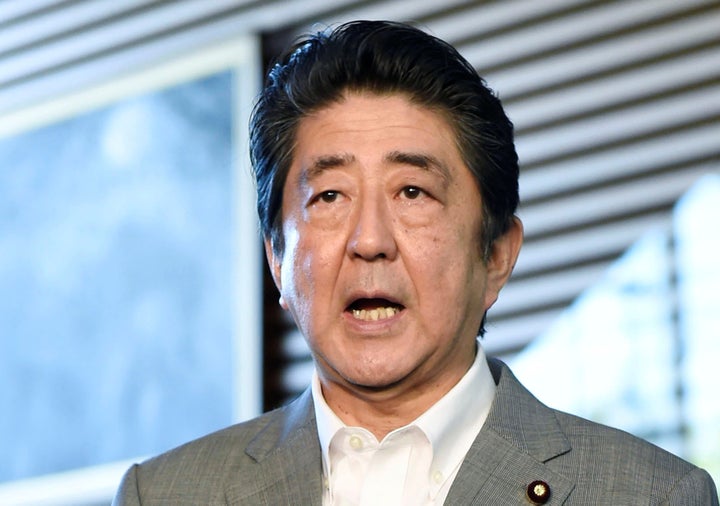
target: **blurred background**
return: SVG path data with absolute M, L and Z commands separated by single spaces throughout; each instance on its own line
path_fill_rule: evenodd
M 516 127 L 526 241 L 513 277 L 490 314 L 486 351 L 507 361 L 526 385 L 546 404 L 626 429 L 706 468 L 720 483 L 720 295 L 720 2 L 705 0 L 582 1 L 272 0 L 0 0 L 0 453 L 0 504 L 108 505 L 122 473 L 130 463 L 286 402 L 306 387 L 313 367 L 304 341 L 280 307 L 261 254 L 246 147 L 247 118 L 265 68 L 277 53 L 301 33 L 351 19 L 389 19 L 413 22 L 456 46 L 498 93 Z

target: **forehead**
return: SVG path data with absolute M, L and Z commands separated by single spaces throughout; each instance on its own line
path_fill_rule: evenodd
M 403 94 L 378 95 L 367 93 L 346 93 L 341 100 L 330 104 L 302 118 L 299 122 L 294 145 L 291 169 L 306 171 L 316 167 L 347 165 L 354 163 L 372 163 L 382 160 L 386 162 L 415 160 L 419 164 L 437 162 L 437 166 L 457 170 L 467 170 L 458 149 L 454 131 L 445 115 L 433 109 L 413 103 Z

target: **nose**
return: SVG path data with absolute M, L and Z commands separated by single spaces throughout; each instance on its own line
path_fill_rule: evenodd
M 380 196 L 369 196 L 362 199 L 355 211 L 351 234 L 347 246 L 348 254 L 352 257 L 372 261 L 380 259 L 394 259 L 397 253 L 397 247 L 393 227 L 393 221 L 386 204 Z

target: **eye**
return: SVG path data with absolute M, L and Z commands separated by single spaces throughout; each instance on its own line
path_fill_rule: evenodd
M 411 200 L 417 199 L 424 192 L 420 188 L 412 186 L 408 186 L 403 188 L 401 192 L 404 197 Z
M 328 190 L 320 193 L 315 197 L 314 201 L 321 201 L 325 203 L 331 203 L 335 202 L 338 198 L 340 192 L 333 190 Z

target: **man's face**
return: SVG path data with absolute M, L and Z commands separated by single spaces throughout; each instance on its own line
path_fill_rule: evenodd
M 462 160 L 449 124 L 439 113 L 411 103 L 402 95 L 347 94 L 343 100 L 300 120 L 293 160 L 285 183 L 282 207 L 284 250 L 280 256 L 273 255 L 270 243 L 265 245 L 283 306 L 290 311 L 313 352 L 321 380 L 352 389 L 374 391 L 403 385 L 411 389 L 453 384 L 464 374 L 473 360 L 476 334 L 485 310 L 494 302 L 511 269 L 519 247 L 521 230 L 511 245 L 503 243 L 486 263 L 481 256 L 481 198 L 474 179 Z

